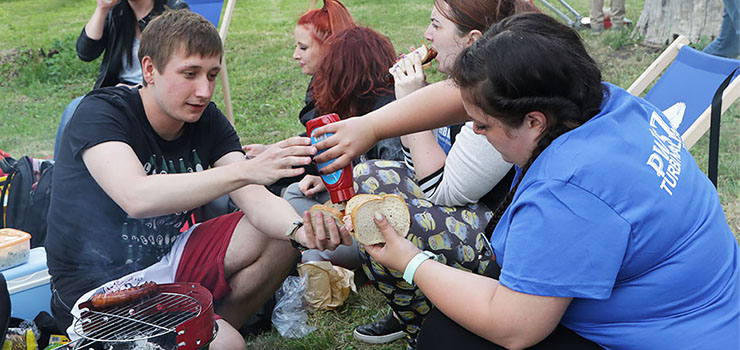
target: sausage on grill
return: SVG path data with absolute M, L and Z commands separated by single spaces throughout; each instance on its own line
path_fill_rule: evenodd
M 105 308 L 122 304 L 141 299 L 155 294 L 159 292 L 158 285 L 154 282 L 147 282 L 138 286 L 120 290 L 96 294 L 91 297 L 90 301 L 95 308 Z

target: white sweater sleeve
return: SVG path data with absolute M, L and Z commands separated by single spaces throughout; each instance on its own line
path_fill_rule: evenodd
M 425 192 L 431 201 L 438 205 L 459 206 L 477 202 L 497 184 L 507 173 L 513 164 L 504 161 L 499 152 L 487 141 L 483 135 L 478 135 L 473 132 L 473 122 L 467 122 L 462 128 L 455 140 L 446 159 L 443 172 L 438 180 L 437 185 Z

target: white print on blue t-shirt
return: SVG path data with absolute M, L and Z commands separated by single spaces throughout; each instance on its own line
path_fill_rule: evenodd
M 446 154 L 448 154 L 452 146 L 450 134 L 452 129 L 449 127 L 442 127 L 437 129 L 436 130 L 436 139 L 438 144 Z
M 681 137 L 675 129 L 670 126 L 654 111 L 650 118 L 650 131 L 654 138 L 654 142 L 652 147 L 653 152 L 645 163 L 656 171 L 656 175 L 661 178 L 660 188 L 666 191 L 669 195 L 673 196 L 673 190 L 676 186 L 681 172 L 681 152 L 683 145 Z

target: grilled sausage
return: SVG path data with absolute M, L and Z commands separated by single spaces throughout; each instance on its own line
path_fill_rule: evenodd
M 138 286 L 120 290 L 96 294 L 91 297 L 90 301 L 95 308 L 105 308 L 122 304 L 137 300 L 156 294 L 159 290 L 157 284 L 154 282 L 147 282 Z

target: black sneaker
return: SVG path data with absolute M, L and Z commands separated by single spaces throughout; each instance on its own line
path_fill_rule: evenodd
M 368 343 L 377 344 L 388 343 L 404 337 L 404 333 L 400 322 L 394 317 L 392 312 L 378 321 L 358 326 L 353 333 L 355 339 Z

